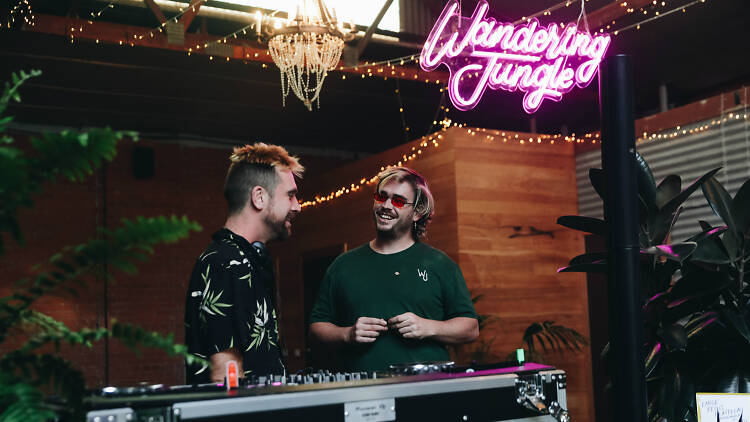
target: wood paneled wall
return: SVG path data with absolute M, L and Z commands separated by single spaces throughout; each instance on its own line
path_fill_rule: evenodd
M 533 322 L 549 320 L 571 327 L 587 336 L 589 329 L 585 278 L 577 274 L 556 274 L 556 268 L 566 265 L 569 258 L 583 251 L 583 236 L 555 224 L 557 216 L 577 213 L 574 149 L 572 145 L 508 144 L 490 142 L 479 134 L 473 135 L 464 128 L 452 128 L 433 136 L 438 148 L 429 140 L 426 147 L 418 140 L 333 170 L 323 175 L 300 182 L 308 200 L 314 193 L 326 194 L 376 174 L 384 164 L 395 164 L 406 155 L 422 151 L 416 159 L 403 162 L 427 177 L 436 200 L 436 215 L 428 230 L 428 243 L 444 251 L 461 266 L 472 295 L 483 295 L 476 305 L 478 313 L 493 315 L 498 319 L 483 330 L 479 341 L 491 341 L 490 354 L 499 360 L 520 346 L 524 329 Z M 280 314 L 290 370 L 302 368 L 305 362 L 304 291 L 301 262 L 304 256 L 340 245 L 350 249 L 373 238 L 372 203 L 373 185 L 365 185 L 362 190 L 316 206 L 305 208 L 293 223 L 293 234 L 291 240 L 271 246 L 278 263 L 280 290 Z M 549 361 L 568 372 L 569 406 L 573 420 L 592 420 L 593 414 L 590 351 L 585 348 L 578 353 L 549 354 Z M 549 233 L 529 236 L 535 230 Z
M 589 331 L 587 291 L 585 279 L 581 274 L 557 273 L 557 268 L 565 266 L 570 258 L 584 251 L 583 235 L 556 225 L 557 216 L 577 214 L 577 196 L 574 149 L 573 144 L 504 143 L 500 141 L 486 141 L 486 135 L 461 129 L 448 132 L 449 146 L 455 151 L 459 262 L 472 294 L 483 296 L 476 304 L 478 313 L 493 315 L 497 319 L 482 330 L 480 341 L 492 341 L 492 351 L 502 358 L 509 352 L 520 347 L 523 333 L 531 323 L 550 320 L 574 329 L 587 336 Z M 593 408 L 590 351 L 585 348 L 578 353 L 547 354 L 548 361 L 567 372 L 569 406 L 573 420 L 593 421 Z

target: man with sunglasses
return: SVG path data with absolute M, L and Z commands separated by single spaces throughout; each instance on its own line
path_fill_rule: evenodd
M 424 178 L 416 171 L 403 167 L 392 167 L 380 173 L 374 196 L 373 215 L 376 232 L 375 239 L 338 257 L 327 270 L 312 314 L 310 331 L 313 339 L 326 344 L 340 346 L 341 371 L 386 370 L 389 365 L 422 362 L 445 361 L 451 359 L 444 345 L 471 342 L 478 336 L 478 318 L 460 269 L 446 254 L 421 242 L 434 211 L 434 199 Z

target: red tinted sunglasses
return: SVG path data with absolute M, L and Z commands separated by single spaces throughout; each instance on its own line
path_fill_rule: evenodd
M 396 208 L 401 208 L 405 205 L 414 205 L 414 203 L 405 202 L 407 201 L 404 197 L 394 194 L 391 198 L 392 205 Z M 379 203 L 385 202 L 389 197 L 388 195 L 382 192 L 376 192 L 374 195 L 374 200 Z

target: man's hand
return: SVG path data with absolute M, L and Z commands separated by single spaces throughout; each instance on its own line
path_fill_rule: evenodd
M 350 327 L 347 337 L 347 343 L 370 343 L 375 341 L 380 334 L 380 332 L 387 331 L 388 327 L 386 321 L 378 318 L 364 317 L 359 317 L 354 325 Z
M 436 333 L 436 321 L 422 318 L 411 312 L 407 312 L 393 317 L 388 320 L 388 327 L 392 329 L 397 329 L 400 334 L 405 338 L 423 339 L 434 336 Z
M 214 354 L 210 355 L 211 371 L 211 382 L 220 383 L 224 382 L 226 371 L 226 363 L 232 360 L 238 363 L 238 373 L 241 378 L 244 377 L 243 366 L 243 357 L 237 348 L 230 348 Z

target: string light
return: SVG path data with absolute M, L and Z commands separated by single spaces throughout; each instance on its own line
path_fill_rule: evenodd
M 529 134 L 478 128 L 465 128 L 466 133 L 470 136 L 479 138 L 482 143 L 491 144 L 497 142 L 502 142 L 506 144 L 510 141 L 520 145 L 529 146 L 543 144 L 555 145 L 588 142 L 592 144 L 600 143 L 599 133 L 590 133 L 581 138 L 570 136 L 539 134 L 526 138 Z M 447 123 L 442 129 L 407 144 L 404 151 L 398 160 L 394 163 L 380 166 L 380 172 L 391 167 L 404 165 L 425 156 L 428 152 L 438 148 L 445 139 L 444 135 L 449 128 L 464 128 L 466 124 L 459 124 L 444 118 L 443 123 Z M 360 191 L 366 186 L 377 182 L 377 175 L 369 176 L 360 176 L 356 182 L 350 183 L 328 193 L 313 195 L 313 199 L 301 201 L 301 208 L 314 207 L 320 205 L 349 194 Z
M 641 137 L 637 138 L 635 142 L 649 142 L 649 143 L 660 140 L 667 140 L 676 138 L 682 136 L 690 135 L 703 132 L 717 127 L 728 121 L 737 120 L 748 120 L 748 113 L 731 112 L 726 115 L 721 115 L 711 120 L 711 122 L 687 129 L 680 125 L 657 132 L 650 133 L 646 131 L 643 132 Z
M 204 44 L 204 48 L 208 48 L 211 45 L 216 44 L 227 43 L 227 38 L 232 37 L 236 39 L 238 34 L 241 32 L 245 34 L 247 29 L 249 29 L 255 26 L 255 22 L 245 26 L 241 28 L 234 32 L 224 36 L 217 40 L 209 42 Z M 255 53 L 254 57 L 258 57 L 258 53 Z M 230 57 L 227 57 L 227 61 L 229 61 Z
M 158 26 L 154 28 L 148 30 L 145 32 L 152 32 L 157 29 L 159 32 L 163 32 L 163 28 L 166 27 L 168 21 L 172 20 L 175 24 L 178 23 L 180 18 L 186 13 L 190 12 L 194 13 L 197 11 L 196 6 L 204 3 L 208 0 L 197 0 L 195 3 L 184 9 L 180 8 L 178 13 L 174 16 L 168 20 L 162 23 Z M 131 46 L 134 46 L 134 43 L 130 43 Z M 143 35 L 146 33 L 144 32 L 139 35 Z
M 9 17 L 6 23 L 3 27 L 6 29 L 11 29 L 16 20 L 16 14 L 23 18 L 24 23 L 29 26 L 35 26 L 35 16 L 32 10 L 29 0 L 21 0 L 12 8 L 11 8 Z
M 98 11 L 90 13 L 90 18 L 87 22 L 88 25 L 93 25 L 95 19 L 99 18 L 105 10 L 114 8 L 114 3 L 110 2 Z M 70 41 L 72 45 L 75 40 L 75 28 L 71 28 Z M 79 28 L 78 32 L 82 34 L 83 32 L 83 28 L 82 24 Z M 95 43 L 99 44 L 100 41 L 98 37 L 95 39 Z M 122 42 L 119 43 L 122 45 Z M 131 46 L 133 45 L 131 42 Z
M 115 8 L 113 3 L 109 3 L 97 12 L 91 12 L 90 15 L 92 19 L 95 19 L 101 16 L 103 12 L 107 9 Z
M 536 134 L 532 136 L 522 133 L 480 128 L 466 128 L 464 133 L 475 138 L 479 135 L 480 142 L 488 144 L 499 142 L 504 144 L 513 143 L 530 147 L 543 144 L 552 145 L 579 144 L 601 144 L 600 132 L 587 133 L 581 137 L 576 137 L 575 133 L 569 136 L 545 134 Z M 422 157 L 430 151 L 439 147 L 446 131 L 450 128 L 464 128 L 466 124 L 460 124 L 445 119 L 440 123 L 445 125 L 440 131 L 424 136 L 415 142 L 407 144 L 399 160 L 394 163 L 380 166 L 380 171 L 395 166 L 399 166 Z M 731 112 L 725 115 L 714 118 L 711 122 L 690 128 L 684 128 L 680 125 L 655 133 L 644 132 L 637 142 L 652 142 L 660 140 L 667 140 L 704 132 L 730 121 L 748 120 L 748 112 Z M 377 175 L 361 177 L 358 181 L 334 190 L 327 194 L 314 195 L 312 199 L 301 202 L 301 208 L 313 207 L 352 193 L 359 191 L 367 185 L 371 185 L 377 182 Z
M 345 72 L 361 73 L 363 79 L 364 75 L 382 77 L 384 81 L 389 77 L 399 77 L 428 84 L 433 81 L 438 85 L 444 83 L 440 78 L 429 79 L 420 76 L 420 71 L 409 68 L 397 69 L 395 64 L 402 66 L 418 62 L 419 56 L 414 54 L 375 62 L 367 62 L 353 66 L 340 66 L 337 70 Z M 623 32 L 634 27 L 640 29 L 641 24 L 657 19 L 680 10 L 684 12 L 686 8 L 705 1 L 706 0 L 694 0 L 689 4 L 664 12 L 628 26 L 614 30 L 614 35 L 618 35 Z M 238 39 L 238 35 L 247 33 L 247 30 L 253 28 L 256 24 L 252 23 L 231 33 L 212 41 L 203 44 L 204 49 L 215 44 L 227 44 L 227 38 Z M 569 0 L 560 2 L 553 6 L 524 17 L 515 24 L 539 16 L 551 16 L 552 12 L 564 7 L 570 6 L 573 2 Z M 27 23 L 33 25 L 33 17 L 29 0 L 20 0 L 11 12 L 11 19 L 15 11 L 24 7 L 28 10 Z M 197 5 L 205 2 L 207 0 L 200 0 L 194 4 L 183 9 L 169 20 L 179 22 L 180 17 L 190 11 L 195 12 Z M 135 40 L 140 41 L 147 33 L 149 38 L 154 38 L 154 29 L 162 34 L 167 23 L 162 23 L 158 27 L 150 29 L 142 34 L 134 36 Z M 99 10 L 91 13 L 92 19 L 101 16 L 104 11 L 115 6 L 111 2 Z M 201 44 L 185 48 L 186 55 L 191 55 L 201 50 Z M 618 4 L 631 14 L 634 10 L 627 1 Z M 135 47 L 135 41 L 126 39 L 119 41 L 119 45 L 127 44 Z M 71 42 L 74 42 L 75 36 L 81 36 L 82 29 L 78 31 L 71 31 Z M 650 6 L 655 7 L 659 4 L 666 7 L 666 1 L 651 1 Z M 611 21 L 605 28 L 610 28 L 616 21 Z M 251 57 L 247 56 L 237 58 L 244 61 Z M 96 36 L 96 43 L 99 44 L 100 38 Z M 599 28 L 599 32 L 603 32 L 604 28 Z M 345 80 L 347 76 L 343 75 L 341 79 Z M 227 62 L 231 59 L 237 57 L 228 57 Z M 257 51 L 253 57 L 258 58 Z M 466 77 L 475 77 L 470 74 Z M 9 21 L 8 26 L 13 22 Z M 89 19 L 89 24 L 93 23 Z
M 570 6 L 573 2 L 570 0 L 566 0 L 556 4 L 551 7 L 541 10 L 528 16 L 525 16 L 521 19 L 513 22 L 514 26 L 530 20 L 532 18 L 540 16 L 551 16 L 552 12 L 562 8 Z
M 641 25 L 664 17 L 673 13 L 681 11 L 685 13 L 687 8 L 701 3 L 705 3 L 705 0 L 695 0 L 687 4 L 679 6 L 667 11 L 655 11 L 653 16 L 647 18 L 618 29 L 612 33 L 616 36 L 623 32 L 634 28 L 639 31 Z M 648 14 L 646 9 L 642 8 L 638 11 L 642 11 L 644 15 Z M 661 0 L 660 6 L 666 6 L 666 2 Z M 657 6 L 657 1 L 652 1 L 651 6 Z M 633 12 L 633 9 L 628 9 L 629 14 Z

